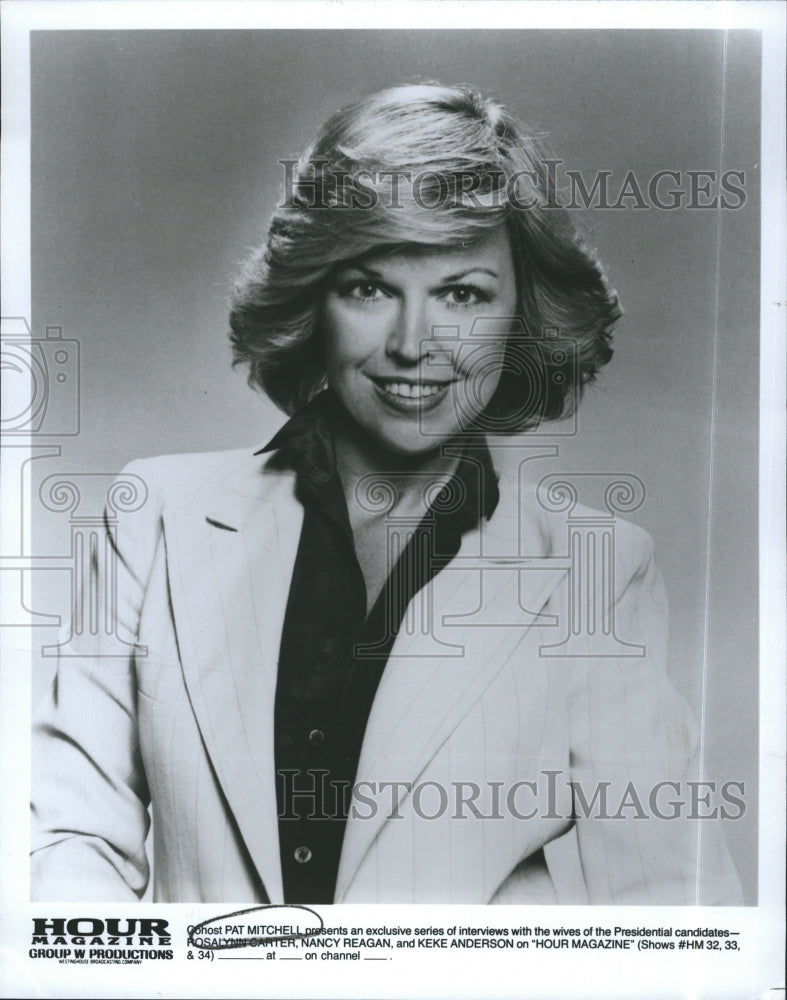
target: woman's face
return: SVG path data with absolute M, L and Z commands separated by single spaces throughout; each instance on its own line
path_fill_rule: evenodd
M 506 341 L 517 306 L 515 271 L 507 234 L 501 227 L 470 247 L 453 250 L 413 249 L 376 251 L 339 267 L 332 275 L 321 313 L 329 384 L 358 425 L 386 450 L 404 456 L 425 454 L 468 427 L 490 402 L 499 382 Z

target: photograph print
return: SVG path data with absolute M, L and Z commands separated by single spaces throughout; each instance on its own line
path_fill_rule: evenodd
M 758 863 L 758 485 L 760 37 L 755 32 L 702 30 L 453 30 L 36 31 L 31 36 L 32 323 L 4 328 L 4 345 L 33 334 L 37 370 L 46 376 L 31 453 L 34 627 L 31 892 L 34 901 L 123 902 L 757 905 Z

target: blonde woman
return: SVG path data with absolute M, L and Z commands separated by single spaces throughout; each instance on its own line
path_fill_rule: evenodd
M 694 727 L 687 707 L 671 686 L 664 661 L 666 603 L 647 534 L 621 520 L 604 588 L 585 596 L 626 647 L 609 652 L 610 628 L 575 635 L 571 651 L 555 656 L 559 629 L 570 619 L 577 569 L 566 559 L 566 517 L 527 489 L 490 441 L 516 442 L 576 407 L 583 387 L 611 357 L 611 330 L 621 314 L 616 296 L 551 190 L 544 154 L 530 132 L 500 105 L 467 87 L 399 87 L 373 95 L 332 116 L 299 162 L 284 161 L 284 195 L 264 241 L 238 279 L 230 321 L 235 360 L 291 418 L 260 450 L 155 458 L 129 467 L 148 484 L 149 502 L 108 534 L 116 553 L 118 629 L 135 642 L 128 659 L 102 658 L 100 644 L 63 663 L 36 728 L 33 883 L 38 898 L 137 898 L 151 878 L 144 845 L 152 813 L 155 899 L 170 901 L 621 903 L 736 902 L 738 882 L 716 824 L 703 826 L 703 869 L 699 867 L 691 791 Z

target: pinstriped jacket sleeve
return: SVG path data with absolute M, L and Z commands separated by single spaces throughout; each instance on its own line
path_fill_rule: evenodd
M 144 846 L 149 824 L 148 809 L 149 795 L 139 747 L 136 704 L 135 645 L 138 617 L 154 554 L 160 542 L 158 503 L 147 462 L 131 463 L 123 472 L 141 476 L 150 493 L 141 510 L 123 515 L 117 525 L 106 524 L 108 579 L 100 579 L 95 563 L 93 569 L 100 594 L 116 580 L 112 592 L 116 606 L 114 636 L 88 636 L 69 647 L 70 656 L 61 656 L 51 690 L 35 714 L 32 745 L 32 825 L 31 892 L 33 899 L 62 900 L 136 899 L 144 893 L 150 874 Z M 120 655 L 116 638 L 127 643 L 125 655 Z
M 611 621 L 620 640 L 642 646 L 641 655 L 630 657 L 593 657 L 597 637 L 586 636 L 588 657 L 576 659 L 565 665 L 569 695 L 570 766 L 579 857 L 589 903 L 686 904 L 727 905 L 741 903 L 738 877 L 728 853 L 719 821 L 721 804 L 717 793 L 709 806 L 697 802 L 697 792 L 691 783 L 701 780 L 698 730 L 689 706 L 670 681 L 667 671 L 667 600 L 664 585 L 654 559 L 652 540 L 645 532 L 630 525 L 620 525 L 626 530 L 621 547 L 625 562 L 617 568 L 622 585 L 615 601 Z

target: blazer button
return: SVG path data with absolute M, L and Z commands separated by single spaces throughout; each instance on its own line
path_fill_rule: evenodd
M 311 860 L 312 854 L 311 850 L 305 846 L 295 848 L 294 855 L 296 862 L 303 864 Z
M 310 743 L 314 746 L 318 746 L 323 743 L 324 739 L 324 733 L 318 729 L 314 729 L 309 732 L 308 738 Z

